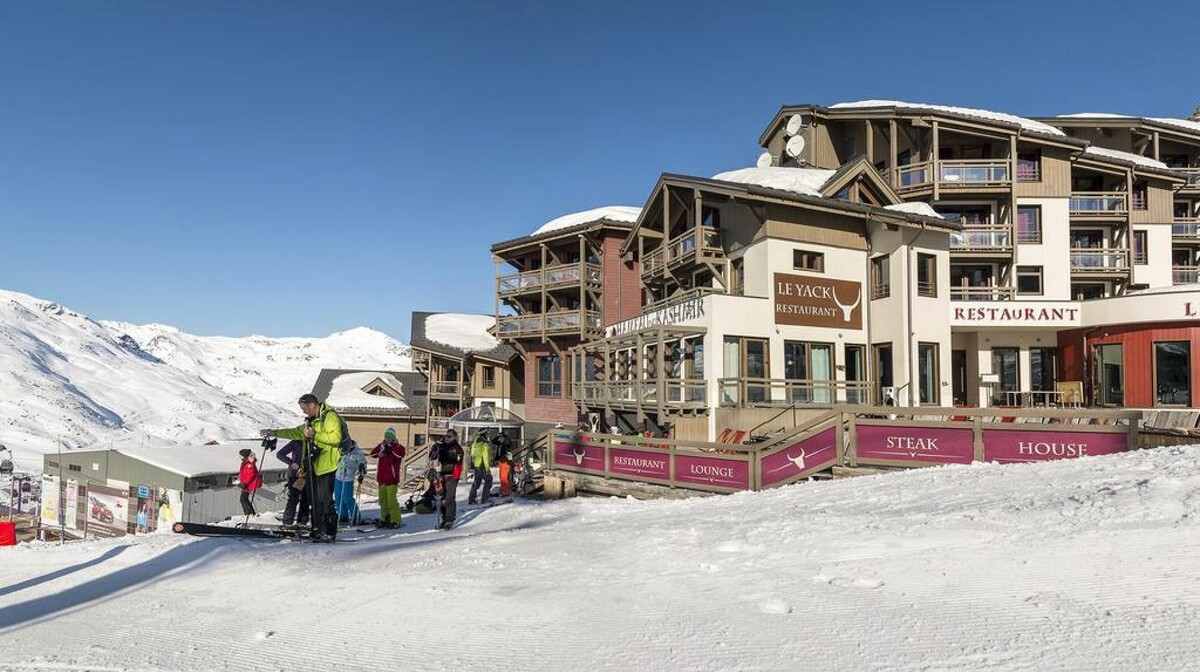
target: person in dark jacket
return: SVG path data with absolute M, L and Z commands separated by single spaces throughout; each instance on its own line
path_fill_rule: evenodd
M 495 454 L 499 472 L 500 497 L 512 497 L 512 470 L 513 454 L 512 443 L 505 430 L 500 430 L 492 440 L 495 447 Z
M 441 519 L 436 528 L 447 530 L 451 528 L 456 518 L 456 493 L 458 482 L 462 475 L 464 451 L 457 439 L 457 432 L 450 428 L 439 443 L 437 455 L 440 479 L 442 487 Z
M 257 515 L 252 502 L 254 493 L 262 484 L 262 479 L 257 468 L 256 459 L 252 450 L 248 448 L 239 451 L 242 460 L 239 472 L 240 502 L 245 516 Z
M 303 442 L 294 440 L 289 442 L 276 452 L 277 458 L 286 464 L 288 468 L 286 486 L 287 498 L 281 521 L 283 525 L 290 526 L 297 524 L 304 527 L 308 524 L 310 508 L 304 479 L 300 477 L 300 470 L 303 447 Z
M 384 434 L 384 440 L 370 451 L 370 457 L 378 460 L 376 476 L 379 487 L 380 518 L 379 525 L 384 528 L 398 528 L 401 524 L 401 510 L 397 498 L 397 494 L 401 478 L 401 468 L 406 449 L 397 439 L 394 429 L 389 427 Z

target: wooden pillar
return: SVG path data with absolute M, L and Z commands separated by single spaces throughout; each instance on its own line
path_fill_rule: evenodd
M 894 189 L 898 189 L 900 185 L 898 158 L 897 127 L 896 121 L 893 119 L 889 121 L 889 169 L 891 181 L 891 185 Z
M 932 134 L 930 158 L 928 164 L 933 186 L 933 200 L 936 201 L 940 199 L 940 161 L 939 157 L 940 153 L 939 122 L 936 120 L 932 120 Z

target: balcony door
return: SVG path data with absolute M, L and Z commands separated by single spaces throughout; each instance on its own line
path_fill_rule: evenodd
M 867 373 L 865 349 L 864 345 L 846 345 L 844 349 L 845 355 L 845 378 L 847 382 L 846 402 L 852 404 L 866 404 L 870 403 L 868 391 L 863 384 L 868 380 Z
M 1103 265 L 1104 255 L 1096 253 L 1074 252 L 1077 250 L 1102 249 L 1104 245 L 1104 236 L 1102 231 L 1096 230 L 1072 230 L 1070 234 L 1070 246 L 1072 250 L 1071 261 L 1072 267 L 1099 267 Z
M 965 406 L 967 403 L 967 387 L 966 383 L 967 359 L 967 351 L 960 349 L 952 349 L 951 374 L 953 402 L 956 406 Z
M 833 344 L 784 341 L 784 369 L 785 379 L 789 381 L 811 381 L 811 384 L 795 384 L 787 386 L 789 402 L 799 404 L 809 403 L 826 404 L 833 402 Z
M 1092 355 L 1093 365 L 1094 398 L 1096 405 L 1117 406 L 1123 406 L 1124 401 L 1123 394 L 1124 387 L 1123 364 L 1123 344 L 1104 344 L 1094 346 Z

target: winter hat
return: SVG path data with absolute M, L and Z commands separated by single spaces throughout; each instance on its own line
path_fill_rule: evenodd
M 244 458 L 251 456 L 254 452 L 248 448 L 244 448 L 239 451 L 239 455 Z
M 396 434 L 393 428 L 390 427 L 385 430 L 384 435 L 385 438 L 396 438 Z

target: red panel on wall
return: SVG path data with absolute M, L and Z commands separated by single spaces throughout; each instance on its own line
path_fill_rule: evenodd
M 1200 325 L 1195 322 L 1166 324 L 1116 326 L 1096 329 L 1067 331 L 1058 333 L 1058 343 L 1063 364 L 1062 380 L 1084 380 L 1085 395 L 1090 402 L 1093 398 L 1092 389 L 1093 364 L 1090 360 L 1092 347 L 1104 344 L 1123 344 L 1124 374 L 1124 406 L 1129 407 L 1156 407 L 1154 384 L 1154 343 L 1166 341 L 1185 341 L 1190 343 L 1190 376 L 1192 407 L 1196 407 L 1200 398 Z

